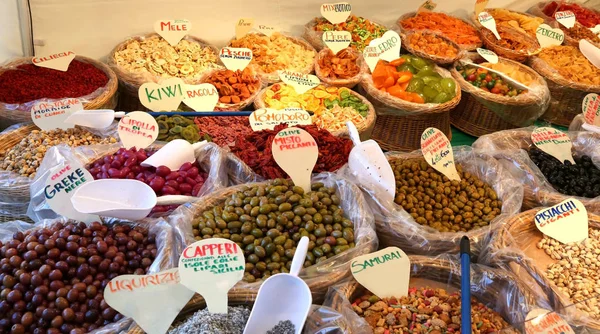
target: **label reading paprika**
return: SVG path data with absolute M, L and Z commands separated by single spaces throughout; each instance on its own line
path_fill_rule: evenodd
M 155 32 L 165 39 L 170 45 L 175 46 L 191 31 L 192 25 L 190 21 L 185 19 L 177 19 L 173 20 L 159 20 L 154 23 L 154 28 Z
M 254 111 L 249 117 L 249 122 L 253 131 L 259 131 L 267 129 L 272 130 L 278 125 L 284 123 L 289 125 L 287 126 L 304 125 L 308 125 L 312 124 L 312 119 L 308 112 L 302 109 L 296 108 L 298 109 L 287 108 L 283 110 L 278 110 L 267 108 L 262 108 Z
M 179 259 L 179 271 L 181 278 L 181 283 L 191 290 L 200 294 L 206 300 L 209 312 L 214 313 L 227 313 L 228 292 L 236 283 L 242 279 L 245 269 L 245 260 L 243 252 L 239 246 L 234 242 L 230 240 L 221 238 L 210 238 L 212 239 L 201 240 L 194 243 L 185 248 Z
M 383 34 L 382 37 L 372 40 L 368 45 L 375 48 L 378 58 L 387 61 L 392 61 L 398 59 L 400 56 L 401 43 L 401 39 L 397 32 L 389 30 Z
M 86 182 L 94 181 L 92 175 L 79 163 L 75 161 L 64 161 L 49 171 L 45 184 L 44 193 L 46 201 L 52 210 L 59 215 L 75 220 L 87 223 L 101 220 L 99 216 L 81 213 L 75 210 L 71 202 L 71 198 L 75 192 L 76 189 Z
M 141 103 L 147 108 L 155 112 L 166 111 L 172 111 L 177 110 L 184 97 L 183 93 L 184 83 L 182 79 L 178 78 L 170 78 L 163 81 L 159 84 L 152 82 L 142 84 L 138 90 L 138 96 Z
M 346 21 L 350 15 L 352 10 L 352 6 L 346 2 L 339 2 L 341 3 L 326 4 L 322 4 L 320 9 L 321 15 L 331 23 L 334 24 L 342 23 Z
M 349 46 L 352 40 L 352 36 L 350 32 L 346 31 L 325 31 L 322 36 L 322 39 L 325 45 L 335 54 Z
M 437 6 L 437 4 L 431 0 L 426 0 L 418 9 L 417 11 L 418 13 L 423 12 L 432 12 Z
M 490 50 L 481 48 L 477 48 L 477 51 L 479 55 L 487 61 L 492 64 L 494 64 L 498 63 L 498 59 L 499 59 L 496 53 Z
M 65 121 L 71 114 L 84 109 L 81 101 L 75 98 L 69 98 L 51 102 L 39 102 L 34 104 L 31 109 L 31 117 L 34 124 L 43 130 L 63 129 L 74 128 L 75 124 L 66 123 Z
M 553 46 L 561 45 L 564 40 L 564 35 L 563 31 L 559 28 L 553 28 L 546 24 L 540 24 L 536 30 L 536 37 L 539 43 L 542 48 Z
M 67 51 L 40 57 L 32 57 L 32 63 L 37 66 L 57 70 L 64 72 L 68 70 L 70 64 L 77 55 L 72 51 Z
M 489 1 L 490 0 L 476 0 L 475 5 L 475 15 L 478 15 L 486 8 Z
M 284 129 L 277 133 L 272 143 L 272 154 L 275 161 L 290 177 L 296 186 L 302 187 L 307 194 L 310 190 L 311 180 L 311 175 L 318 158 L 318 147 L 314 138 L 306 131 L 299 128 L 292 127 Z
M 574 27 L 576 20 L 575 14 L 571 11 L 558 11 L 560 12 L 555 12 L 555 19 L 561 24 L 567 28 L 571 28 Z
M 251 61 L 253 56 L 251 50 L 246 48 L 235 48 L 225 47 L 220 50 L 220 58 L 226 68 L 232 71 L 243 70 L 246 68 Z
M 555 312 L 543 309 L 534 309 L 527 314 L 525 324 L 525 334 L 575 334 L 571 326 L 559 315 Z
M 492 16 L 488 13 L 484 11 L 483 11 L 478 14 L 478 20 L 482 26 L 490 30 L 495 36 L 498 40 L 502 39 L 498 33 L 495 20 L 493 16 Z
M 235 33 L 236 39 L 239 39 L 243 37 L 253 28 L 254 24 L 254 19 L 252 18 L 242 18 L 240 19 L 239 19 L 235 27 Z
M 531 137 L 533 144 L 541 150 L 551 155 L 564 164 L 564 160 L 569 160 L 572 164 L 576 164 L 572 157 L 571 151 L 572 147 L 572 143 L 569 137 L 564 133 L 556 129 L 548 127 L 538 127 L 532 132 Z
M 285 70 L 279 72 L 279 77 L 284 83 L 293 87 L 297 94 L 302 94 L 313 88 L 318 86 L 321 83 L 318 77 L 314 75 L 291 71 Z
M 453 154 L 453 150 L 449 140 L 443 132 L 435 128 L 427 128 L 423 133 L 421 137 L 421 149 L 424 157 L 428 164 L 451 180 L 460 181 L 460 177 L 457 172 Z
M 218 103 L 219 97 L 218 91 L 214 85 L 207 83 L 195 85 L 185 85 L 185 89 L 184 98 L 183 102 L 189 107 L 196 111 L 214 111 L 216 104 Z
M 154 117 L 145 112 L 137 111 L 135 112 L 130 112 L 121 118 L 118 124 L 118 134 L 121 141 L 126 149 L 134 147 L 141 149 L 145 148 L 151 145 L 156 139 L 158 137 L 159 131 L 158 125 Z
M 594 93 L 590 93 L 584 97 L 582 104 L 582 109 L 583 113 L 586 123 L 597 126 L 600 126 L 600 99 L 599 95 Z
M 578 199 L 570 198 L 549 208 L 543 209 L 537 212 L 534 219 L 537 228 L 544 234 L 565 244 L 567 243 L 578 242 L 588 238 L 588 218 L 587 211 L 583 204 Z
M 174 320 L 195 293 L 180 283 L 179 271 L 176 267 L 162 272 L 148 275 L 121 275 L 116 277 L 109 282 L 104 290 L 104 299 L 108 305 L 120 313 L 131 318 L 148 334 L 165 334 Z
M 410 259 L 400 248 L 394 247 L 388 247 L 376 252 L 356 257 L 351 261 L 351 268 L 352 274 L 357 281 L 363 286 L 380 298 L 400 297 L 408 295 L 409 282 L 410 278 Z

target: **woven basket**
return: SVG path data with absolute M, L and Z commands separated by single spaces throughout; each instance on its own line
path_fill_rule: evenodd
M 473 279 L 471 285 L 476 285 L 476 288 L 472 288 L 472 296 L 482 303 L 493 309 L 498 310 L 500 314 L 509 324 L 522 327 L 529 307 L 537 304 L 535 298 L 529 291 L 527 287 L 519 282 L 508 272 L 479 265 L 473 265 L 477 267 L 471 271 L 476 272 L 478 276 L 487 278 L 480 280 Z M 421 287 L 442 288 L 449 292 L 461 292 L 461 275 L 457 263 L 445 259 L 420 256 L 409 256 L 411 267 L 409 287 Z M 337 293 L 331 293 L 325 306 L 329 306 L 339 313 L 362 319 L 350 309 L 350 304 L 357 298 L 361 297 L 367 290 L 353 279 L 345 285 L 337 289 Z M 345 334 L 361 334 L 369 332 L 367 323 L 363 320 L 359 322 L 349 321 L 354 324 L 352 329 Z M 501 333 L 520 333 L 513 327 L 509 327 Z
M 482 28 L 481 33 L 482 38 L 485 45 L 488 49 L 495 52 L 499 56 L 520 62 L 525 62 L 533 55 L 540 51 L 540 46 L 535 37 L 520 32 L 515 29 L 504 26 L 497 26 L 497 30 L 500 35 L 509 35 L 514 39 L 527 43 L 530 46 L 525 50 L 515 50 L 499 45 L 495 36 L 488 28 Z
M 454 42 L 445 36 L 434 31 L 423 30 L 419 31 L 400 32 L 401 40 L 403 41 L 402 46 L 404 48 L 410 53 L 416 56 L 430 60 L 439 65 L 448 65 L 452 64 L 462 57 L 463 54 L 459 45 Z M 456 51 L 456 55 L 453 57 L 444 56 L 446 57 L 430 54 L 429 54 L 416 48 L 412 43 L 412 39 L 411 37 L 416 34 L 430 35 L 441 39 Z
M 583 311 L 579 311 L 576 307 L 571 307 L 574 303 L 570 298 L 558 289 L 554 282 L 546 277 L 545 271 L 549 265 L 559 262 L 559 260 L 554 260 L 542 250 L 535 246 L 539 241 L 543 239 L 543 234 L 539 231 L 534 222 L 535 216 L 539 209 L 528 210 L 507 220 L 505 229 L 499 231 L 498 235 L 494 239 L 490 247 L 496 250 L 513 248 L 523 252 L 525 257 L 508 251 L 508 257 L 514 259 L 519 259 L 518 263 L 512 260 L 508 267 L 513 270 L 523 284 L 539 287 L 548 297 L 548 299 L 553 305 L 554 309 L 566 310 L 568 307 L 568 313 L 572 312 L 575 319 L 585 319 L 584 321 L 586 326 L 600 332 L 600 321 L 585 315 Z M 600 217 L 594 214 L 588 213 L 589 227 L 596 229 L 600 228 Z M 521 270 L 524 269 L 525 273 Z
M 537 57 L 531 59 L 529 64 L 532 68 L 546 79 L 551 95 L 550 105 L 546 113 L 541 117 L 542 119 L 558 125 L 568 127 L 575 116 L 581 113 L 581 103 L 585 96 L 590 93 L 600 93 L 600 85 L 581 84 L 568 80 L 562 76 L 553 68 L 543 60 Z
M 417 15 L 417 12 L 410 12 L 403 15 L 396 21 L 396 25 L 402 33 L 408 33 L 410 30 L 407 29 L 402 26 L 401 22 L 405 20 L 413 17 Z M 477 44 L 463 45 L 465 44 L 459 44 L 460 48 L 467 51 L 474 51 L 478 48 L 482 46 L 481 42 Z M 475 28 L 472 24 L 464 20 L 460 19 L 461 21 L 467 25 L 471 26 Z M 452 16 L 455 18 L 457 17 Z
M 256 74 L 255 76 L 258 80 L 258 84 L 255 92 L 252 93 L 250 97 L 238 103 L 227 104 L 225 103 L 217 102 L 214 111 L 240 111 L 245 110 L 251 105 L 263 86 L 262 78 Z M 221 71 L 229 71 L 226 69 L 215 69 L 206 72 L 203 74 L 200 80 L 201 83 L 211 83 L 208 79 L 211 75 L 215 74 Z
M 546 6 L 547 5 L 552 2 L 557 2 L 553 0 L 554 1 L 543 1 L 538 3 L 531 7 L 526 12 L 535 16 L 543 18 L 545 22 L 550 23 L 556 20 L 552 17 L 548 16 L 543 12 L 543 10 Z M 582 2 L 577 4 L 583 7 L 600 15 L 600 11 L 596 9 L 588 7 L 582 6 Z
M 312 20 L 307 23 L 304 27 L 304 31 L 302 37 L 309 43 L 318 51 L 322 50 L 325 46 L 325 45 L 322 39 L 323 33 L 322 31 L 315 31 L 316 22 L 317 18 L 313 18 Z M 369 20 L 371 22 L 382 27 L 385 27 L 385 25 Z
M 561 24 L 556 21 L 552 21 L 549 25 L 553 28 L 558 28 L 562 30 L 564 34 L 564 45 L 569 45 L 574 47 L 579 48 L 579 43 L 580 39 L 575 38 L 570 35 L 568 29 Z M 600 43 L 592 41 L 588 39 L 585 39 L 589 42 L 593 44 L 597 47 L 600 47 Z M 579 27 L 583 29 L 588 29 L 584 27 L 584 26 L 577 22 L 576 21 L 574 27 Z
M 355 124 L 360 136 L 361 140 L 366 140 L 370 138 L 373 131 L 375 125 L 376 115 L 375 110 L 371 102 L 364 97 L 354 91 L 349 90 L 350 93 L 360 99 L 362 103 L 366 104 L 369 108 L 367 112 L 367 116 L 361 124 Z M 264 98 L 266 91 L 271 87 L 267 87 L 260 92 L 255 100 L 254 105 L 255 109 L 267 108 L 265 103 Z M 331 132 L 334 136 L 346 138 L 350 138 L 346 127 L 342 127 L 344 128 Z
M 102 109 L 115 109 L 117 101 L 117 92 L 118 82 L 117 77 L 111 68 L 105 64 L 90 58 L 78 55 L 74 59 L 82 62 L 91 64 L 105 73 L 109 79 L 107 84 L 93 93 L 86 96 L 78 97 L 73 98 L 80 98 L 85 109 L 89 110 Z M 30 110 L 34 103 L 44 100 L 36 100 L 21 104 L 7 104 L 0 102 L 0 124 L 6 126 L 18 123 L 27 122 L 31 122 L 31 115 Z M 20 65 L 27 64 L 31 64 L 31 58 L 19 58 L 0 68 L 0 75 L 4 72 Z M 48 99 L 48 101 L 55 101 L 59 99 Z
M 118 109 L 126 111 L 148 111 L 149 109 L 142 105 L 139 99 L 138 92 L 140 86 L 147 82 L 159 82 L 166 78 L 154 75 L 149 72 L 142 74 L 138 74 L 130 72 L 118 65 L 115 59 L 116 52 L 124 50 L 130 42 L 135 40 L 139 41 L 159 35 L 153 32 L 148 34 L 129 38 L 116 46 L 110 53 L 108 59 L 108 63 L 117 75 L 119 79 L 120 96 Z M 218 50 L 207 42 L 199 38 L 191 36 L 187 36 L 183 38 L 189 41 L 198 43 L 202 47 L 209 47 L 218 56 Z M 186 84 L 194 84 L 198 83 L 200 78 L 193 79 L 183 79 Z
M 364 59 L 362 55 L 355 50 L 351 48 L 347 48 L 339 52 L 345 52 L 354 53 L 358 56 L 357 60 L 360 71 L 354 76 L 350 78 L 344 79 L 333 79 L 328 77 L 321 68 L 319 63 L 321 59 L 332 52 L 329 48 L 323 48 L 317 55 L 315 59 L 315 73 L 322 83 L 330 86 L 352 88 L 357 85 L 360 81 L 363 74 L 368 72 L 368 68 Z

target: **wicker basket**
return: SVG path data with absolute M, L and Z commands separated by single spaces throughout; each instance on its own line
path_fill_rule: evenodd
M 554 1 L 543 1 L 536 4 L 528 9 L 527 12 L 528 13 L 538 17 L 541 17 L 546 23 L 550 23 L 556 20 L 552 17 L 548 16 L 543 12 L 543 10 L 546 6 L 547 5 L 552 2 L 558 2 L 553 0 Z M 581 7 L 583 7 L 600 15 L 600 11 L 599 10 L 583 6 Z M 577 3 L 581 6 L 583 4 L 581 3 Z
M 317 23 L 317 18 L 313 18 L 312 20 L 307 23 L 304 27 L 304 31 L 302 37 L 309 43 L 318 51 L 322 50 L 325 46 L 325 45 L 322 39 L 323 33 L 322 31 L 317 31 L 314 29 Z M 371 22 L 382 27 L 385 27 L 385 25 L 369 20 Z M 361 52 L 363 50 L 358 50 Z
M 426 59 L 430 60 L 435 63 L 439 65 L 449 65 L 455 62 L 463 56 L 460 46 L 448 38 L 434 31 L 422 30 L 420 31 L 410 31 L 405 33 L 403 32 L 400 33 L 401 39 L 403 41 L 402 46 L 404 48 L 410 53 L 416 56 Z M 441 56 L 429 54 L 418 49 L 412 44 L 412 38 L 410 38 L 416 34 L 430 35 L 441 39 L 456 51 L 456 55 L 452 57 L 445 56 Z
M 573 315 L 576 320 L 584 320 L 586 326 L 596 331 L 600 331 L 600 321 L 587 316 L 576 308 L 571 307 L 574 303 L 570 298 L 558 289 L 554 282 L 546 277 L 545 271 L 549 265 L 559 262 L 553 259 L 542 250 L 534 246 L 543 238 L 543 234 L 539 231 L 534 222 L 535 215 L 540 209 L 533 209 L 519 214 L 509 219 L 506 223 L 506 227 L 497 234 L 489 248 L 497 250 L 515 249 L 524 253 L 525 257 L 509 250 L 499 257 L 505 256 L 510 259 L 509 268 L 513 270 L 523 284 L 539 288 L 546 294 L 554 309 L 566 310 Z M 589 227 L 596 229 L 600 228 L 600 217 L 594 214 L 588 213 Z M 518 258 L 518 262 L 513 261 Z
M 354 76 L 350 78 L 344 79 L 336 78 L 338 79 L 333 79 L 328 77 L 321 68 L 320 64 L 320 60 L 332 52 L 329 48 L 323 48 L 317 55 L 315 59 L 315 73 L 322 83 L 330 86 L 352 88 L 357 85 L 360 81 L 363 74 L 368 72 L 368 67 L 365 62 L 363 56 L 355 50 L 351 48 L 347 48 L 339 52 L 355 53 L 357 56 L 357 64 L 360 68 L 359 72 Z
M 520 62 L 525 62 L 533 55 L 539 52 L 540 46 L 536 38 L 524 33 L 517 31 L 516 29 L 504 26 L 498 26 L 497 30 L 500 35 L 510 36 L 514 39 L 528 44 L 530 46 L 525 50 L 515 50 L 499 45 L 495 36 L 488 28 L 482 28 L 481 35 L 485 45 L 488 49 L 494 52 L 499 56 Z
M 476 285 L 472 290 L 472 296 L 482 303 L 495 310 L 512 326 L 501 333 L 520 333 L 514 327 L 522 328 L 527 312 L 536 305 L 536 300 L 525 285 L 517 281 L 515 277 L 509 272 L 480 265 L 473 265 L 471 272 L 473 276 L 471 285 Z M 434 258 L 422 256 L 409 256 L 411 264 L 410 287 L 423 287 L 442 288 L 449 292 L 461 292 L 461 275 L 458 263 L 444 258 Z M 369 333 L 370 326 L 351 309 L 351 303 L 368 291 L 352 278 L 348 283 L 329 293 L 327 301 L 324 305 L 329 306 L 339 313 L 346 315 L 353 328 L 346 334 L 358 334 Z
M 149 34 L 133 37 L 126 40 L 117 45 L 110 53 L 108 59 L 108 63 L 118 76 L 119 80 L 120 95 L 119 100 L 119 110 L 128 111 L 148 111 L 149 109 L 142 105 L 139 99 L 138 91 L 140 86 L 147 82 L 159 82 L 165 78 L 153 75 L 149 72 L 142 74 L 136 74 L 128 71 L 117 64 L 115 57 L 116 53 L 125 49 L 130 42 L 134 40 L 140 41 L 152 37 L 159 36 L 155 33 L 149 33 Z M 218 51 L 215 47 L 210 45 L 202 39 L 191 36 L 187 36 L 183 39 L 197 43 L 202 47 L 208 47 L 213 51 L 215 55 L 218 55 Z M 188 84 L 198 84 L 200 77 L 192 80 L 188 79 L 183 80 Z
M 417 15 L 417 12 L 410 12 L 401 16 L 396 22 L 396 28 L 397 26 L 401 33 L 408 33 L 410 30 L 407 29 L 402 26 L 401 22 L 405 20 L 413 17 Z M 482 46 L 482 42 L 481 42 L 477 44 L 463 45 L 465 44 L 459 44 L 460 48 L 466 51 L 474 51 L 478 48 Z M 470 23 L 464 20 L 460 19 L 461 21 L 467 25 L 471 26 L 477 31 L 474 26 Z
M 352 90 L 348 90 L 351 94 L 359 98 L 362 102 L 368 106 L 367 116 L 361 124 L 355 124 L 359 133 L 361 140 L 365 140 L 370 139 L 373 129 L 375 125 L 376 115 L 375 110 L 371 102 L 364 97 Z M 271 88 L 269 86 L 261 91 L 255 100 L 254 105 L 255 109 L 267 108 L 264 98 L 266 91 Z M 334 136 L 346 138 L 349 138 L 348 130 L 345 126 L 344 128 L 331 132 Z
M 232 103 L 230 104 L 218 102 L 217 103 L 213 111 L 240 111 L 248 109 L 249 105 L 250 107 L 263 86 L 262 78 L 256 74 L 255 76 L 258 80 L 258 84 L 256 90 L 252 93 L 250 97 L 238 103 Z M 206 72 L 203 74 L 200 80 L 201 83 L 210 83 L 208 79 L 211 75 L 215 74 L 221 71 L 229 71 L 226 69 L 215 69 Z M 186 107 L 184 104 L 184 109 L 188 109 Z
M 564 34 L 564 45 L 567 45 L 579 48 L 579 43 L 580 39 L 575 38 L 571 35 L 569 33 L 568 29 L 556 21 L 552 21 L 549 25 L 553 28 L 558 28 L 562 30 Z M 574 27 L 578 27 L 582 29 L 588 29 L 584 27 L 584 26 L 577 22 L 576 21 Z M 593 44 L 597 47 L 600 47 L 600 43 L 592 41 L 588 39 L 587 40 L 587 41 Z
M 115 109 L 117 102 L 117 92 L 118 82 L 117 77 L 111 68 L 105 64 L 90 58 L 82 56 L 76 56 L 75 60 L 91 64 L 105 73 L 109 79 L 107 84 L 91 94 L 81 97 L 76 97 L 81 99 L 84 109 L 90 110 L 101 109 Z M 44 100 L 36 100 L 21 104 L 7 104 L 0 102 L 0 124 L 6 126 L 18 123 L 31 122 L 31 115 L 30 110 L 34 103 Z M 25 64 L 31 64 L 31 58 L 19 58 L 0 68 L 0 74 L 15 67 Z M 58 99 L 48 99 L 48 101 L 55 101 Z

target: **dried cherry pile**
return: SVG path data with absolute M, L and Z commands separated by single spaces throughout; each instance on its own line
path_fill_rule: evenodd
M 84 223 L 56 224 L 50 227 L 15 233 L 12 240 L 0 244 L 0 332 L 16 334 L 29 333 L 66 333 L 75 334 L 84 333 L 119 320 L 123 317 L 108 305 L 103 298 L 103 291 L 110 280 L 117 276 L 127 274 L 145 274 L 157 255 L 157 248 L 154 236 L 149 235 L 148 230 L 139 226 L 133 227 L 126 225 L 109 226 L 94 222 L 88 226 Z
M 574 165 L 567 161 L 563 164 L 556 158 L 536 148 L 531 148 L 529 152 L 529 156 L 553 187 L 560 193 L 571 196 L 578 196 L 591 198 L 600 196 L 600 170 L 593 163 L 589 156 L 583 155 L 579 157 L 572 156 L 576 164 Z
M 280 124 L 272 130 L 266 130 L 255 132 L 245 136 L 239 135 L 235 141 L 235 145 L 231 147 L 231 151 L 243 161 L 256 173 L 267 179 L 285 178 L 289 177 L 277 164 L 273 158 L 271 146 L 276 134 L 280 131 L 288 127 L 287 124 Z M 302 129 L 309 133 L 315 140 L 318 146 L 319 152 L 317 162 L 313 170 L 314 173 L 327 172 L 333 172 L 339 169 L 348 161 L 348 157 L 353 146 L 352 141 L 348 139 L 333 136 L 329 131 L 319 128 L 315 125 L 300 126 L 295 126 Z

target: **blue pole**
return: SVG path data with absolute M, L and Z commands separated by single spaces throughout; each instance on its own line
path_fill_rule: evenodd
M 461 274 L 461 334 L 471 334 L 471 304 L 470 281 L 470 241 L 467 236 L 463 236 L 460 243 Z

